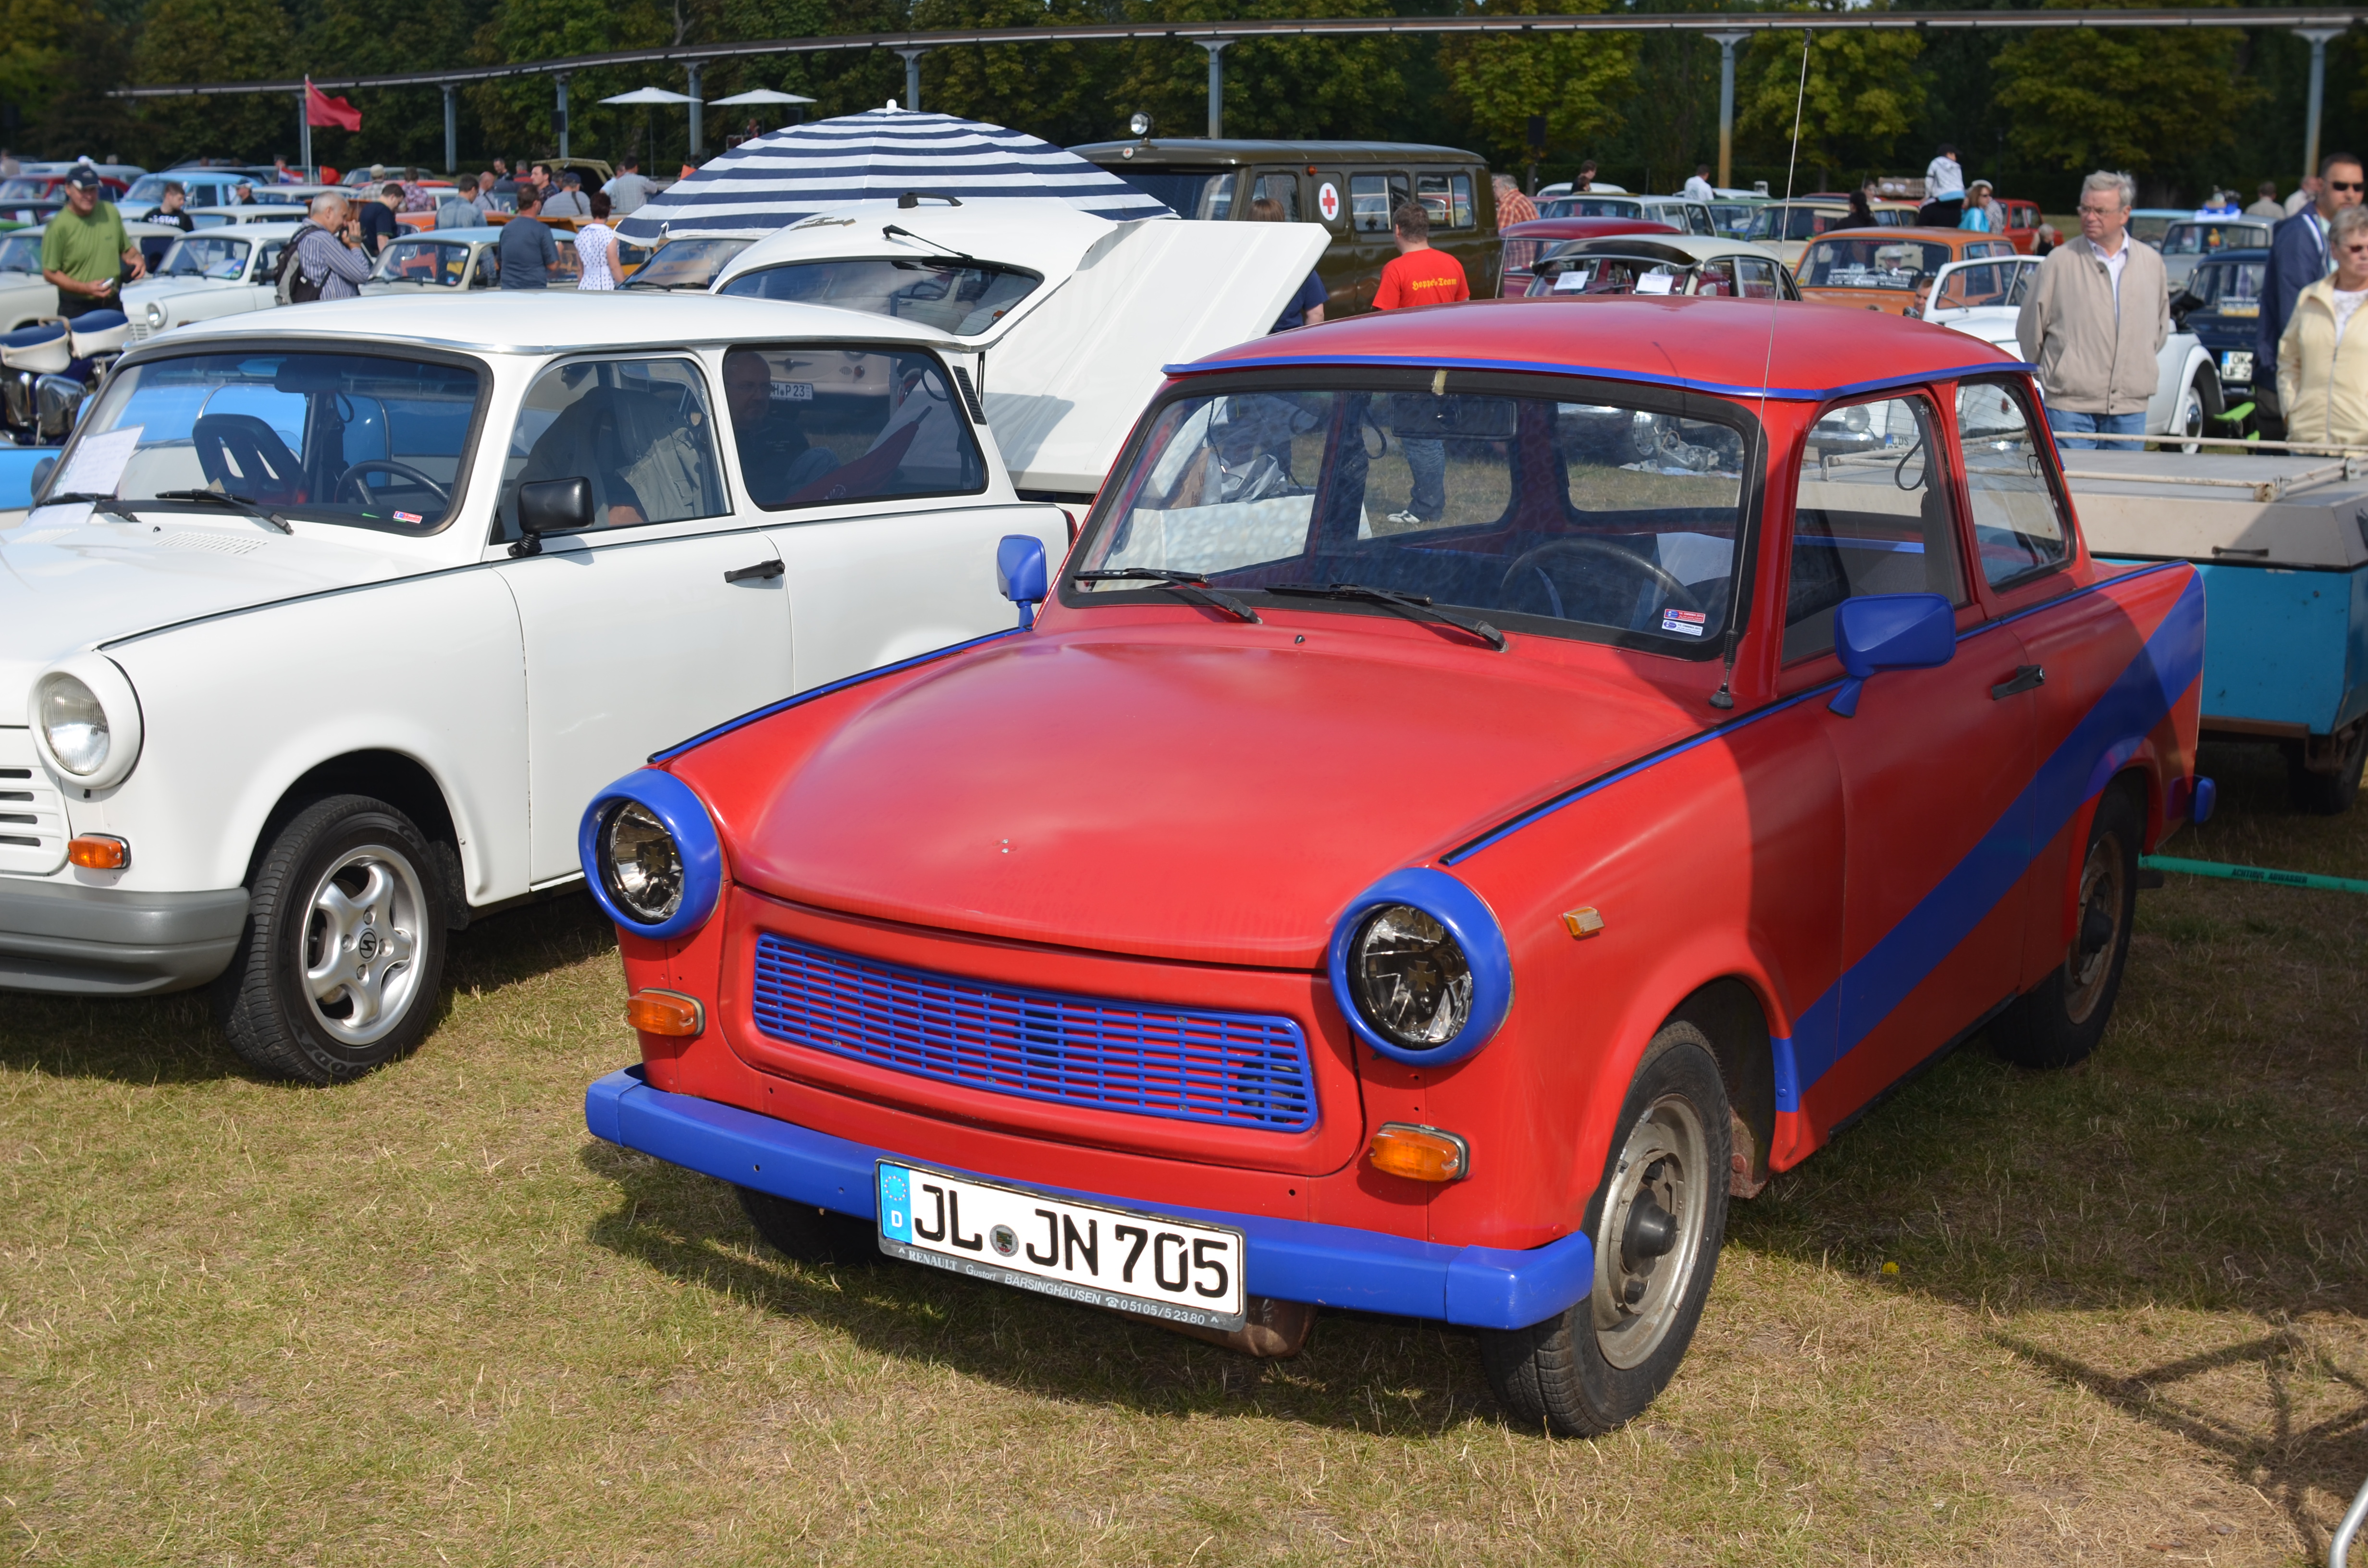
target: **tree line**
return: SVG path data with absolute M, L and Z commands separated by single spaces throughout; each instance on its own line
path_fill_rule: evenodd
M 123 101 L 104 97 L 117 85 L 388 74 L 689 43 L 935 28 L 1073 25 L 1103 20 L 1746 9 L 1682 0 L 0 0 L 0 140 L 26 156 L 117 155 L 154 167 L 196 155 L 262 160 L 297 148 L 294 96 Z M 2149 201 L 2192 202 L 2211 187 L 2300 174 L 2307 45 L 2281 29 L 1762 32 L 1738 53 L 1736 176 L 1823 189 L 1874 173 L 1918 173 L 1941 141 L 1958 144 L 1970 172 L 2059 208 L 2089 167 L 2129 169 Z M 1621 184 L 1669 189 L 1715 154 L 1720 51 L 1699 33 L 1552 33 L 1435 38 L 1272 38 L 1238 41 L 1225 53 L 1225 131 L 1235 136 L 1417 141 L 1471 147 L 1503 170 L 1527 165 L 1531 117 L 1543 115 L 1548 177 L 1591 158 Z M 1206 53 L 1189 43 L 1165 40 L 939 48 L 923 60 L 924 107 L 1008 124 L 1061 143 L 1115 139 L 1138 109 L 1165 135 L 1200 135 L 1206 120 Z M 703 97 L 769 85 L 816 98 L 815 117 L 875 107 L 903 93 L 903 60 L 878 50 L 711 62 Z M 631 147 L 667 168 L 688 153 L 684 115 L 604 108 L 598 98 L 647 84 L 684 88 L 678 66 L 582 72 L 570 82 L 573 151 L 612 157 Z M 357 89 L 363 131 L 315 131 L 317 158 L 441 166 L 445 152 L 440 90 Z M 463 163 L 553 149 L 552 83 L 529 77 L 468 85 L 460 93 Z M 2348 37 L 2329 46 L 2325 145 L 2346 145 L 2368 113 L 2359 43 Z M 707 114 L 708 150 L 742 125 L 729 110 Z M 1774 9 L 1839 8 L 1843 0 L 1793 0 Z M 2142 0 L 2045 0 L 2046 5 L 2139 4 Z

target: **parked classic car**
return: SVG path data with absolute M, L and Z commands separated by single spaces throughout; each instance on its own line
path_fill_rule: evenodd
M 2158 244 L 2164 257 L 2169 288 L 2176 297 L 2202 258 L 2230 250 L 2266 250 L 2271 244 L 2271 223 L 2256 220 L 2199 220 L 2171 223 Z
M 1497 293 L 1506 299 L 1524 296 L 1533 275 L 1531 267 L 1541 252 L 1554 249 L 1561 243 L 1630 233 L 1675 235 L 1685 231 L 1666 223 L 1622 218 L 1543 218 L 1511 225 L 1504 230 Z
M 712 289 L 732 259 L 754 242 L 748 236 L 671 235 L 649 251 L 649 257 L 624 284 L 625 289 L 648 292 L 706 292 Z
M 2019 358 L 2018 324 L 2021 303 L 2044 257 L 2006 256 L 1952 263 L 1940 270 L 1926 287 L 1918 310 L 1931 322 L 1976 337 Z M 2157 385 L 2146 410 L 2146 434 L 2197 437 L 2212 433 L 2210 426 L 2226 412 L 2226 401 L 2212 356 L 2192 330 L 2175 326 L 2157 354 Z
M 2127 223 L 2128 232 L 2136 238 L 2158 248 L 2171 225 L 2193 220 L 2192 209 L 2157 209 L 2136 208 L 2132 210 Z M 2078 232 L 2075 229 L 2066 231 L 2067 238 Z
M 1798 278 L 1804 270 L 1802 258 L 1809 242 L 1816 237 L 1850 227 L 1850 210 L 1846 200 L 1798 199 L 1764 204 L 1754 213 L 1748 239 L 1773 252 Z M 1879 228 L 1913 227 L 1918 209 L 1914 203 L 1876 200 L 1871 208 Z
M 1526 298 L 1554 298 L 1578 295 L 1629 294 L 1798 300 L 1802 297 L 1786 267 L 1763 247 L 1723 238 L 1638 234 L 1577 241 L 1552 247 L 1534 263 Z
M 1708 236 L 1720 232 L 1709 206 L 1682 198 L 1590 191 L 1558 196 L 1537 201 L 1541 219 L 1617 219 L 1660 223 L 1682 233 Z
M 1975 231 L 1925 228 L 1860 228 L 1826 233 L 1808 245 L 1796 273 L 1804 299 L 1901 314 L 1915 313 L 1936 275 L 1952 261 L 2015 255 L 2009 240 Z
M 232 206 L 238 184 L 253 182 L 256 176 L 245 169 L 213 166 L 178 167 L 143 176 L 130 186 L 118 204 L 125 219 L 148 217 L 163 200 L 165 187 L 169 183 L 179 183 L 185 191 L 185 206 L 191 209 Z
M 2237 404 L 2253 397 L 2255 359 L 2270 253 L 2265 249 L 2223 251 L 2197 264 L 2171 302 L 2174 321 L 2181 332 L 2193 334 L 2213 362 L 2229 416 L 2236 416 Z
M 203 229 L 178 238 L 148 278 L 124 286 L 122 308 L 131 321 L 133 339 L 139 342 L 175 327 L 274 307 L 278 303 L 277 269 L 282 248 L 296 233 L 297 224 L 284 222 Z
M 40 260 L 44 229 L 38 227 L 11 232 L 0 239 L 0 330 L 13 331 L 59 315 L 56 288 L 46 280 Z M 149 267 L 157 266 L 180 236 L 176 229 L 131 221 L 125 225 L 127 236 L 140 248 Z
M 1975 1028 L 2013 1062 L 2061 1066 L 2090 1053 L 2114 1007 L 2143 853 L 2210 802 L 2192 773 L 2203 599 L 2184 562 L 2110 573 L 2089 557 L 2022 366 L 1920 322 L 1796 308 L 1627 298 L 1391 312 L 1242 346 L 1181 368 L 1151 405 L 1064 562 L 1021 538 L 996 552 L 1020 628 L 697 733 L 598 792 L 579 829 L 586 877 L 618 927 L 642 1061 L 591 1085 L 586 1117 L 596 1135 L 736 1185 L 762 1236 L 808 1263 L 887 1256 L 1193 1328 L 1258 1354 L 1295 1349 L 1317 1303 L 1466 1324 L 1514 1425 L 1597 1434 L 1637 1415 L 1675 1373 L 1708 1296 L 1728 1209 Z
M 365 295 L 397 295 L 428 291 L 494 288 L 499 282 L 499 228 L 441 229 L 419 235 L 403 235 L 386 243 L 369 279 L 359 290 Z M 578 277 L 573 247 L 562 244 L 560 260 L 568 287 Z

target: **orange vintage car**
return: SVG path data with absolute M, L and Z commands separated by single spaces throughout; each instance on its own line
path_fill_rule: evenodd
M 1808 245 L 1795 271 L 1804 300 L 1858 306 L 1888 313 L 1917 315 L 1934 275 L 1952 261 L 2016 254 L 2011 239 L 1975 231 L 1930 228 L 1861 228 L 1823 234 Z

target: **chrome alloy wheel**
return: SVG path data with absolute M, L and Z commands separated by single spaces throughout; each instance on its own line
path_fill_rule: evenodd
M 2075 939 L 2067 954 L 2064 983 L 2066 1014 L 2072 1025 L 2085 1024 L 2101 1001 L 2111 978 L 2126 899 L 2123 882 L 2125 858 L 2116 833 L 2100 834 L 2091 845 L 2081 875 Z
M 1592 1315 L 1601 1355 L 1613 1368 L 1633 1369 L 1646 1361 L 1679 1318 L 1685 1291 L 1703 1242 L 1706 1181 L 1726 1176 L 1708 1170 L 1708 1141 L 1696 1108 L 1685 1098 L 1670 1095 L 1655 1101 L 1631 1129 L 1613 1173 L 1597 1243 Z
M 400 1025 L 415 998 L 419 972 L 415 960 L 427 903 L 417 871 L 407 861 L 372 846 L 350 850 L 332 863 L 307 898 L 302 958 L 308 998 L 315 1022 L 342 1044 L 359 1047 L 375 1041 Z

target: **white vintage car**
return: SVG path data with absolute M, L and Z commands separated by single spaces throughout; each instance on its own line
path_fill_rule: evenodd
M 123 287 L 121 307 L 130 321 L 135 343 L 176 327 L 274 307 L 277 303 L 277 270 L 282 249 L 296 232 L 297 224 L 282 222 L 199 231 L 177 239 L 148 278 Z
M 2017 324 L 2021 308 L 2044 257 L 2012 256 L 1952 262 L 1936 272 L 1920 308 L 1925 320 L 1978 338 L 2020 358 Z M 2146 434 L 2201 436 L 2224 411 L 2223 391 L 2210 354 L 2193 333 L 2173 330 L 2157 354 L 2157 385 L 2146 410 Z
M 0 987 L 136 994 L 211 983 L 230 1040 L 263 1068 L 322 1083 L 349 1077 L 411 1046 L 430 1022 L 446 943 L 473 915 L 578 878 L 578 819 L 592 794 L 660 747 L 757 707 L 1012 624 L 993 570 L 997 540 L 1024 533 L 1062 552 L 1073 526 L 1059 506 L 1019 495 L 974 399 L 975 349 L 924 324 L 811 306 L 712 297 L 458 292 L 450 296 L 308 304 L 151 338 L 116 368 L 22 524 L 0 531 Z M 1226 307 L 1188 331 L 1140 310 L 1071 319 L 1099 351 L 1086 387 L 1123 363 L 1139 375 L 1262 330 L 1299 282 L 1252 256 L 1203 277 Z M 1079 402 L 1056 375 L 1034 390 L 1046 402 Z M 1106 469 L 1133 419 L 1108 438 Z

